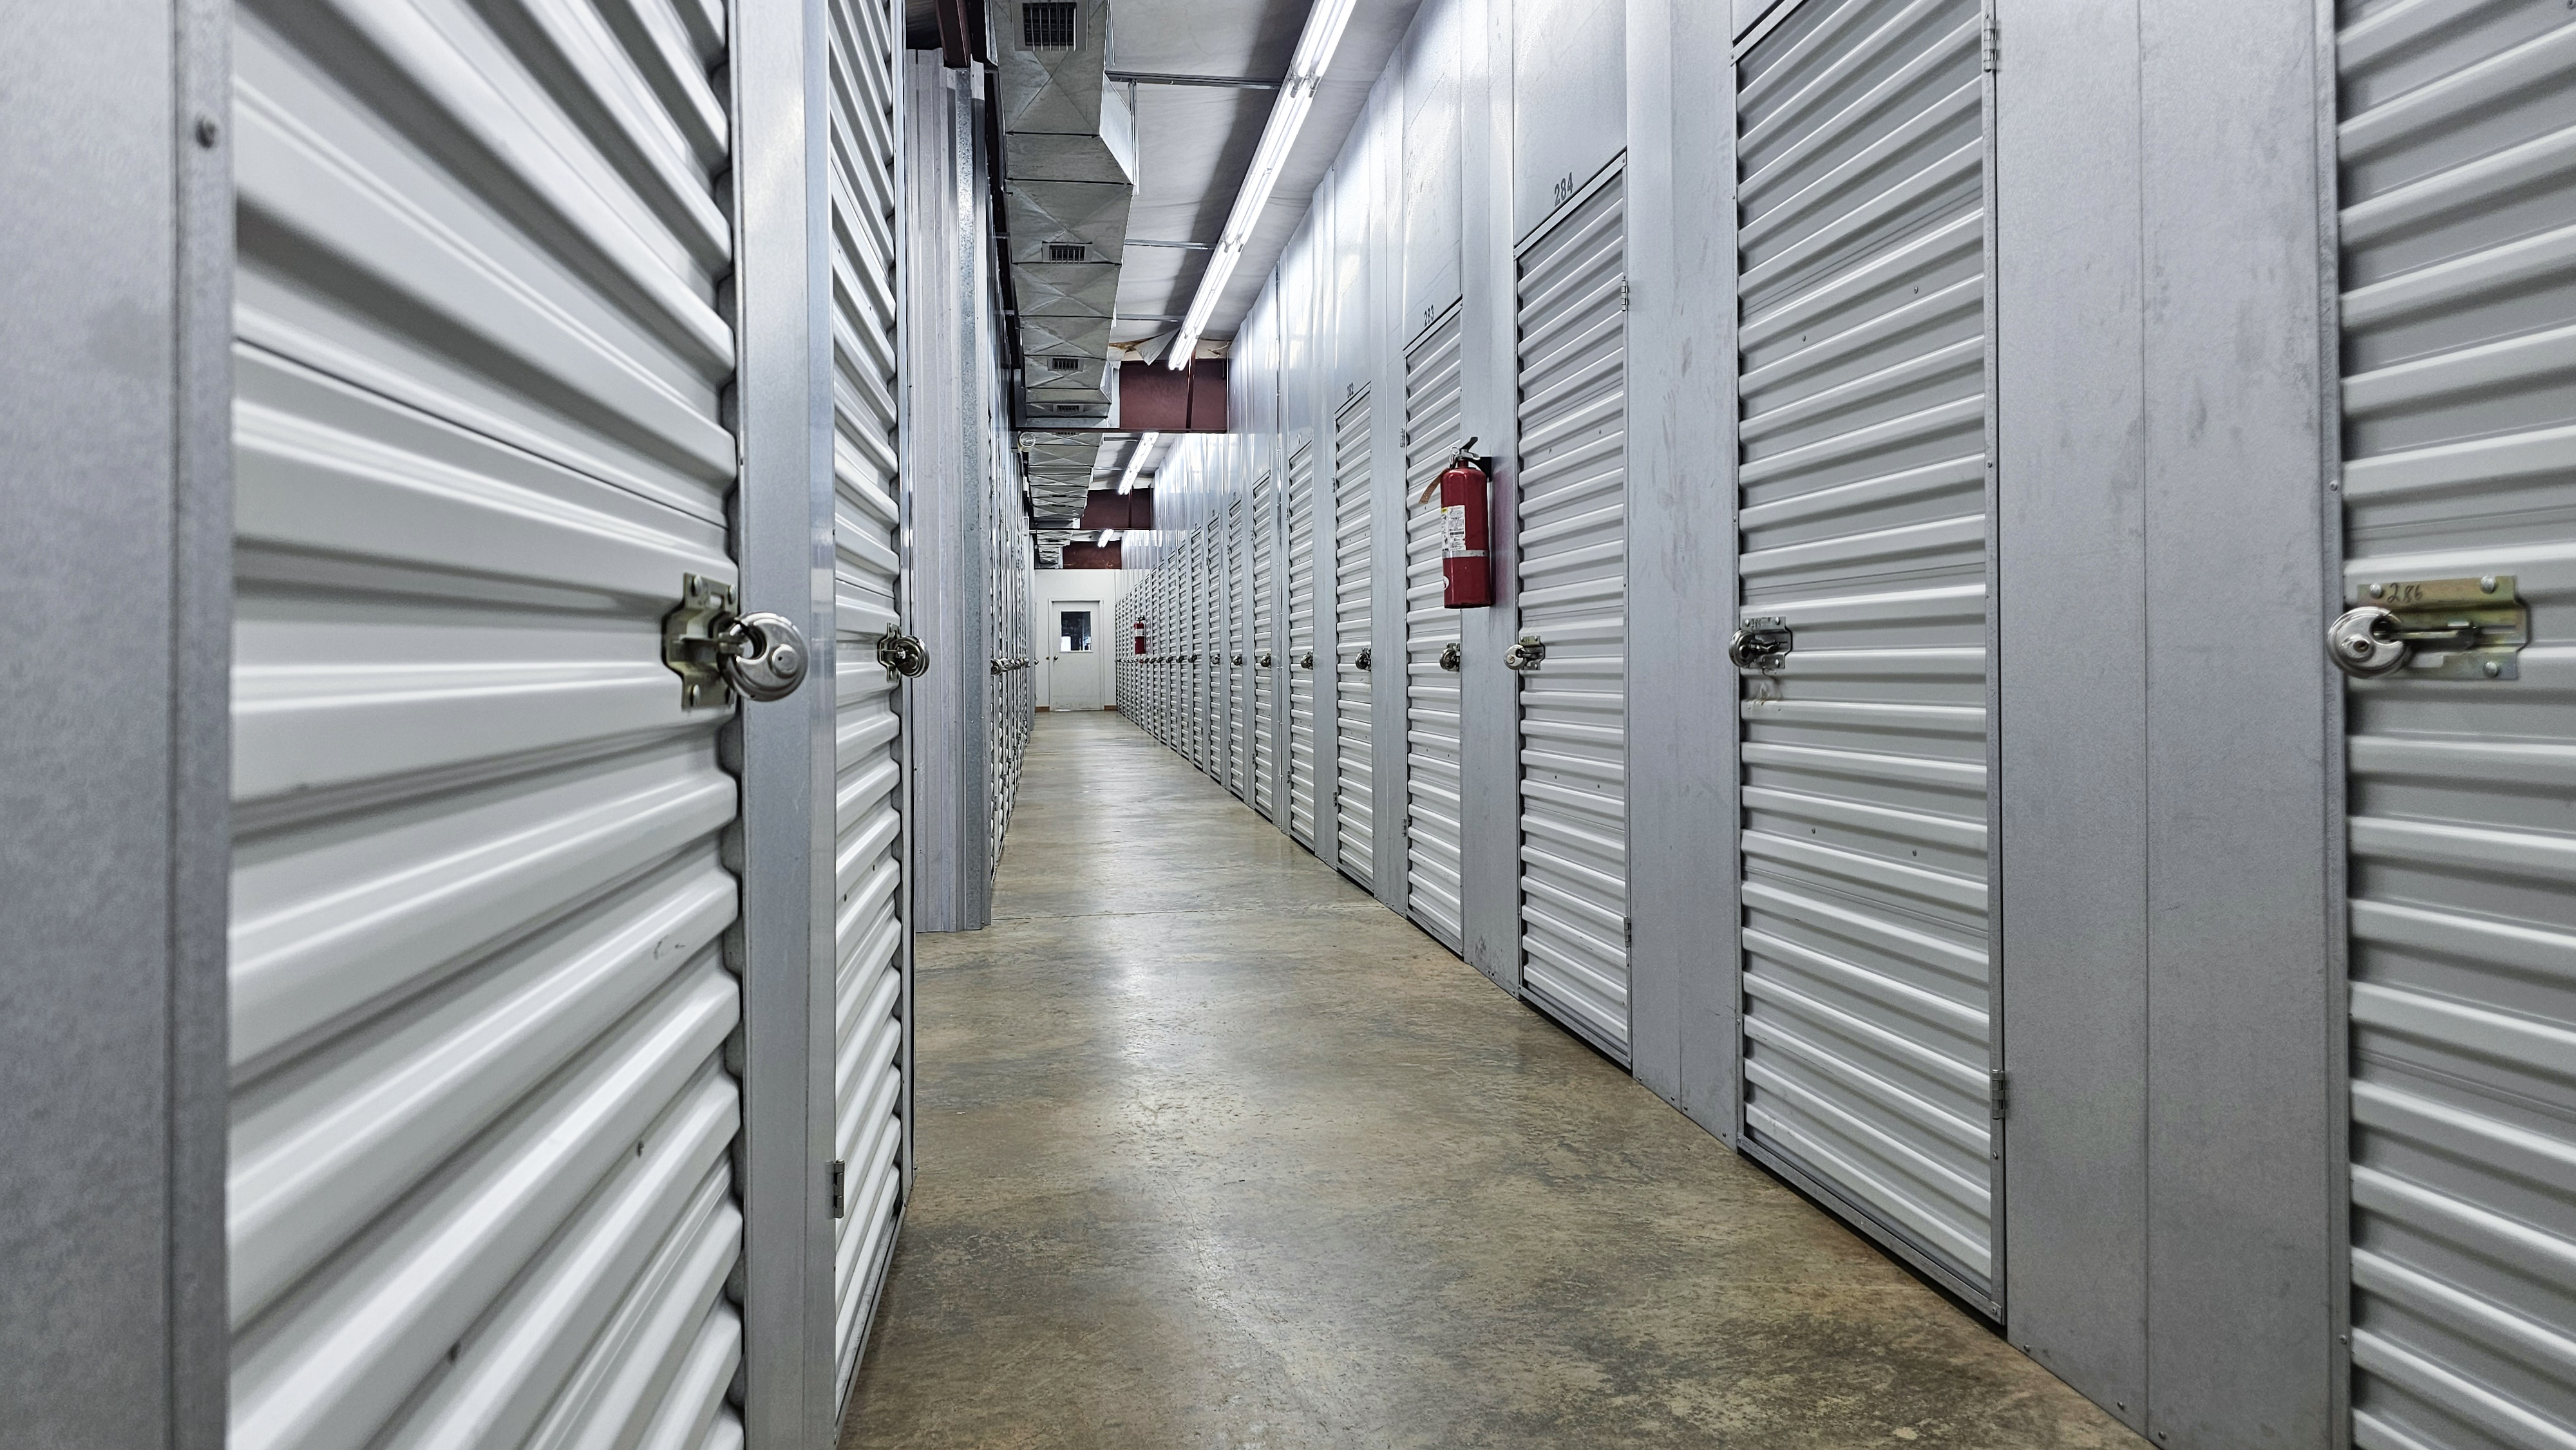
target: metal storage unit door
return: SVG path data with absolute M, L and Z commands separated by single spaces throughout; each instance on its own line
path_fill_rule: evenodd
M 2503 627 L 2483 635 L 2481 651 L 2441 653 L 2429 644 L 2391 675 L 2352 682 L 2347 695 L 2350 930 L 2352 1415 L 2356 1447 L 2527 1447 L 2576 1445 L 2576 813 L 2576 310 L 2576 15 L 2563 7 L 2437 3 L 2345 8 L 2339 38 L 2345 579 L 2350 605 L 2401 605 L 2409 583 L 2454 580 L 2450 599 L 2527 610 L 2529 646 L 2516 654 Z
M 1453 951 L 1463 952 L 1460 882 L 1461 698 L 1456 648 L 1461 636 L 1458 614 L 1445 606 L 1445 548 L 1437 494 L 1424 498 L 1461 444 L 1460 383 L 1460 310 L 1455 304 L 1409 348 L 1406 359 L 1407 559 L 1405 615 L 1406 673 L 1407 911 L 1411 918 Z
M 1519 906 L 1523 995 L 1625 1064 L 1631 1039 L 1626 900 L 1626 543 L 1624 190 L 1616 169 L 1568 202 L 1521 247 L 1518 262 L 1518 628 L 1523 649 L 1543 644 L 1545 656 L 1520 677 Z
M 1743 1123 L 1749 1148 L 1991 1312 L 2001 1308 L 1993 1269 L 1987 729 L 1988 550 L 1983 87 L 1976 2 L 1816 1 L 1758 44 L 1738 66 L 1741 615 L 1781 620 L 1794 646 L 1776 672 L 1746 671 L 1742 695 Z
M 886 0 L 832 0 L 828 13 L 835 506 L 835 944 L 835 1097 L 833 1157 L 843 1163 L 843 1214 L 834 1224 L 835 1341 L 840 1388 L 848 1387 L 892 1242 L 909 1175 L 909 908 L 902 887 L 906 757 L 898 676 L 877 661 L 879 641 L 901 631 L 897 432 L 894 104 L 900 21 Z
M 1194 757 L 1203 771 L 1219 777 L 1224 769 L 1222 695 L 1226 675 L 1224 641 L 1224 567 L 1222 526 L 1212 523 L 1201 526 L 1198 536 L 1197 564 L 1192 583 L 1193 606 L 1196 612 L 1200 648 L 1194 653 L 1193 675 L 1198 697 L 1194 723 Z
M 1373 758 L 1371 738 L 1371 563 L 1370 400 L 1363 390 L 1346 402 L 1336 419 L 1334 447 L 1335 655 L 1338 784 L 1334 799 L 1337 867 L 1364 885 L 1373 884 Z
M 1277 527 L 1275 485 L 1267 473 L 1256 482 L 1252 495 L 1250 598 L 1251 627 L 1247 663 L 1252 682 L 1251 802 L 1262 815 L 1276 819 L 1273 782 L 1277 763 L 1274 712 L 1277 701 L 1275 671 L 1277 658 L 1273 590 L 1276 579 Z
M 1288 767 L 1291 834 L 1311 850 L 1315 844 L 1316 699 L 1315 516 L 1313 448 L 1301 443 L 1289 460 L 1288 529 L 1288 659 L 1290 743 Z
M 1244 500 L 1238 496 L 1228 503 L 1223 530 L 1223 568 L 1221 572 L 1224 656 L 1221 775 L 1234 795 L 1248 799 L 1249 728 L 1248 687 L 1247 532 Z
M 741 1010 L 720 943 L 738 902 L 718 849 L 737 797 L 716 750 L 727 708 L 684 709 L 682 680 L 662 662 L 662 624 L 691 574 L 731 584 L 725 513 L 737 461 L 720 402 L 736 361 L 720 287 L 732 268 L 724 13 L 709 3 L 514 9 L 505 25 L 466 0 L 298 5 L 253 0 L 235 10 L 237 483 L 228 1199 L 231 1447 L 742 1443 L 727 1397 L 742 1337 L 723 1285 L 741 1249 L 730 1167 L 740 1096 L 721 1054 Z

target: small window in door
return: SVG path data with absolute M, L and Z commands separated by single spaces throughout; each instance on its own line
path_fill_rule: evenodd
M 1063 610 L 1059 612 L 1060 651 L 1067 653 L 1092 651 L 1092 610 Z

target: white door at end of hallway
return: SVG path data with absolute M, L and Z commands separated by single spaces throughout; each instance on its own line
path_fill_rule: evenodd
M 1096 627 L 1100 614 L 1098 601 L 1060 601 L 1053 605 L 1054 635 L 1048 705 L 1052 712 L 1095 711 L 1102 708 L 1101 653 L 1097 646 Z

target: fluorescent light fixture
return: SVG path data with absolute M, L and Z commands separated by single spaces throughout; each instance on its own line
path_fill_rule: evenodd
M 1244 181 L 1166 361 L 1174 371 L 1187 368 L 1222 293 L 1240 260 L 1241 252 L 1264 211 L 1313 102 L 1314 91 L 1337 48 L 1357 0 L 1314 0 L 1298 43 Z
M 1100 532 L 1099 543 L 1105 545 L 1118 542 L 1121 536 L 1120 531 L 1115 529 L 1105 529 Z
M 1120 478 L 1115 491 L 1120 495 L 1131 494 L 1148 453 L 1159 443 L 1160 433 L 1148 431 L 1142 435 L 1135 451 Z

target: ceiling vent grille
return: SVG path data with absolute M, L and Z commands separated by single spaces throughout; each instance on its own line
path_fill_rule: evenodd
M 1026 0 L 1020 7 L 1022 23 L 1022 48 L 1030 51 L 1071 50 L 1077 48 L 1077 0 Z
M 1056 242 L 1048 244 L 1048 261 L 1055 263 L 1078 263 L 1088 260 L 1088 248 L 1085 244 Z

